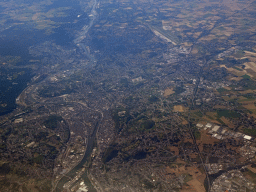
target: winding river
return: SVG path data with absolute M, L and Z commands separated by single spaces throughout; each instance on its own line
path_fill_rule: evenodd
M 94 128 L 93 133 L 87 139 L 87 148 L 83 158 L 76 166 L 62 177 L 58 182 L 56 187 L 53 191 L 59 192 L 63 191 L 63 186 L 69 181 L 75 177 L 77 171 L 84 167 L 84 165 L 88 160 L 89 159 L 95 144 L 96 134 L 101 120 L 99 120 L 96 124 Z M 90 54 L 90 52 L 86 46 L 83 42 L 83 40 L 94 23 L 96 19 L 97 15 L 96 8 L 97 4 L 97 0 L 93 0 L 93 3 L 91 11 L 89 17 L 90 15 L 90 20 L 89 25 L 84 26 L 80 32 L 77 38 L 73 41 L 79 48 L 83 50 L 83 51 L 89 59 L 90 61 L 89 65 L 93 65 L 96 61 L 93 55 Z M 85 171 L 80 178 L 84 180 L 86 185 L 89 186 L 89 192 L 96 192 L 96 191 L 91 184 L 89 180 L 87 175 L 87 171 Z M 101 119 L 103 118 L 103 114 L 96 110 L 94 110 L 100 113 L 101 113 Z
M 61 192 L 63 189 L 64 184 L 71 180 L 70 178 L 72 178 L 72 179 L 76 176 L 76 172 L 80 169 L 82 168 L 89 158 L 92 151 L 94 147 L 96 135 L 98 129 L 99 123 L 99 121 L 98 121 L 94 128 L 94 130 L 90 137 L 87 140 L 87 148 L 83 158 L 80 162 L 80 163 L 75 166 L 75 167 L 62 177 L 58 183 L 55 191 L 57 192 Z M 84 180 L 88 182 L 86 184 L 91 186 L 91 185 L 87 176 L 87 174 L 86 172 L 80 177 Z M 96 192 L 96 190 L 94 189 L 92 189 L 88 192 Z

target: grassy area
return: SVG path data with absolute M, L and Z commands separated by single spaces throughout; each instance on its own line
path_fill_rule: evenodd
M 154 184 L 148 180 L 146 179 L 144 179 L 143 182 L 145 188 L 147 189 L 151 189 L 155 188 Z
M 218 121 L 223 125 L 227 125 L 219 118 L 217 118 L 217 122 Z
M 156 96 L 153 95 L 149 97 L 148 100 L 150 103 L 154 103 L 160 100 L 157 96 Z
M 194 131 L 194 133 L 193 133 L 195 138 L 198 140 L 201 138 L 201 133 L 198 131 Z
M 218 118 L 221 118 L 223 115 L 223 117 L 232 118 L 236 118 L 240 117 L 240 114 L 238 112 L 230 110 L 220 109 L 222 110 L 217 110 L 217 114 Z
M 242 89 L 249 90 L 252 89 L 250 90 L 255 90 L 256 88 L 256 81 L 252 80 L 253 79 L 244 78 L 240 80 L 238 84 L 238 86 L 240 86 L 244 88 Z
M 193 113 L 195 114 L 195 115 L 199 117 L 203 117 L 203 114 L 199 111 Z
M 206 116 L 206 117 L 212 120 L 216 119 L 212 117 L 213 116 L 207 115 Z
M 243 95 L 245 97 L 249 99 L 255 99 L 254 94 L 250 93 Z
M 244 53 L 245 54 L 243 50 L 241 50 L 237 51 L 234 55 L 237 59 L 238 58 L 244 57 Z
M 194 178 L 193 177 L 193 176 L 189 174 L 186 174 L 185 177 L 184 182 L 186 183 Z
M 216 90 L 220 93 L 227 92 L 229 90 L 222 88 L 220 88 Z
M 249 129 L 245 128 L 247 129 L 243 129 L 244 134 L 246 134 L 252 136 L 256 136 L 256 129 Z
M 42 155 L 38 155 L 38 156 L 33 158 L 33 162 L 37 164 L 41 164 L 43 161 L 44 157 Z
M 74 90 L 71 86 L 72 84 L 68 85 L 61 86 L 63 85 L 59 86 L 61 87 L 56 87 L 51 85 L 49 86 L 45 86 L 41 89 L 38 92 L 41 97 L 46 97 L 44 98 L 51 97 L 56 97 L 61 95 L 68 94 L 72 93 Z
M 11 168 L 9 164 L 8 163 L 4 163 L 4 164 L 0 166 L 0 175 L 4 175 L 8 174 L 11 170 Z
M 237 67 L 232 67 L 235 69 L 239 71 L 243 71 L 243 70 Z
M 247 99 L 241 99 L 237 101 L 239 102 L 243 102 L 247 101 L 247 102 L 255 100 L 254 98 L 249 98 Z
M 112 143 L 105 152 L 102 159 L 104 163 L 107 163 L 108 162 L 117 156 L 118 156 L 118 150 L 116 148 L 116 144 L 114 143 Z
M 140 124 L 140 128 L 143 130 L 147 130 L 153 128 L 155 124 L 155 122 L 151 120 L 145 120 Z
M 251 79 L 251 77 L 250 76 L 245 74 L 246 75 L 241 76 L 245 79 Z
M 248 112 L 251 114 L 256 114 L 256 109 L 250 109 Z M 255 103 L 254 104 L 256 107 Z
M 57 123 L 61 121 L 62 119 L 62 117 L 57 115 L 52 115 L 48 117 L 48 118 L 44 123 L 45 126 L 50 129 L 55 130 L 53 129 L 57 128 Z
M 186 90 L 182 87 L 177 87 L 174 89 L 175 93 L 175 94 L 179 94 L 185 91 Z
M 245 174 L 250 176 L 252 181 L 252 182 L 256 183 L 256 173 L 254 173 L 250 170 L 246 168 L 246 170 Z

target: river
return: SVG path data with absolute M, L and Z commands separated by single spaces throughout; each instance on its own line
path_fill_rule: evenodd
M 89 159 L 90 155 L 91 154 L 94 147 L 96 135 L 98 129 L 99 123 L 99 121 L 98 121 L 94 128 L 93 132 L 89 138 L 87 140 L 87 148 L 83 158 L 78 165 L 77 165 L 71 170 L 63 177 L 61 179 L 58 183 L 55 191 L 57 192 L 61 192 L 63 189 L 64 184 L 71 180 L 70 178 L 74 178 L 76 176 L 76 172 L 83 167 L 83 166 L 87 161 Z M 86 171 L 82 176 L 81 178 L 86 181 L 88 181 L 84 183 L 88 186 L 92 186 L 90 182 L 89 184 L 89 180 L 87 176 L 87 175 Z M 89 192 L 96 192 L 96 190 L 92 187 L 90 187 L 89 190 Z
M 89 66 L 90 65 L 94 64 L 96 61 L 95 57 L 92 55 L 91 55 L 89 50 L 83 42 L 83 39 L 87 37 L 86 36 L 88 32 L 94 23 L 97 17 L 96 7 L 97 5 L 97 0 L 94 0 L 93 3 L 91 11 L 89 15 L 90 19 L 89 25 L 85 25 L 79 33 L 77 38 L 73 41 L 76 45 L 84 51 L 85 55 L 89 58 L 90 62 Z
M 61 178 L 56 187 L 55 191 L 57 192 L 61 192 L 63 189 L 64 184 L 66 183 L 75 177 L 78 170 L 81 169 L 88 160 L 89 159 L 95 144 L 96 135 L 100 121 L 100 119 L 95 126 L 93 132 L 87 140 L 87 148 L 83 158 L 80 162 L 79 164 L 78 164 L 63 177 Z M 73 41 L 77 46 L 83 50 L 86 55 L 90 60 L 90 65 L 94 64 L 96 61 L 93 55 L 91 55 L 85 44 L 84 45 L 83 40 L 86 36 L 86 35 L 94 23 L 96 19 L 97 15 L 96 8 L 97 4 L 97 0 L 93 0 L 93 3 L 91 11 L 89 15 L 91 19 L 89 23 L 89 25 L 85 25 L 79 33 L 77 38 Z M 87 171 L 85 171 L 85 172 L 81 177 L 85 182 L 85 183 L 89 188 L 89 192 L 96 192 L 96 191 L 90 182 L 87 176 Z

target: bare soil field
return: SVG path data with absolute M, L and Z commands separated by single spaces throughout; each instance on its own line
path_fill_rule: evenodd
M 187 108 L 181 105 L 175 105 L 174 108 L 174 112 L 184 112 L 188 109 Z
M 172 89 L 174 88 L 169 88 L 165 89 L 164 93 L 164 97 L 168 97 L 168 96 L 173 94 L 176 92 Z

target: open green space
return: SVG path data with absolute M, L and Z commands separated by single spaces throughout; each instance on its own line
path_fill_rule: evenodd
M 44 124 L 46 127 L 47 128 L 48 128 L 53 130 L 57 128 L 57 123 L 61 121 L 62 119 L 62 117 L 57 115 L 52 115 L 48 117 L 48 118 L 44 123 Z
M 246 75 L 241 76 L 245 79 L 251 79 L 251 77 L 250 76 L 245 74 Z
M 240 114 L 237 112 L 232 110 L 220 109 L 221 110 L 217 110 L 217 114 L 218 118 L 223 117 L 232 118 L 236 118 L 240 117 Z
M 256 129 L 251 129 L 245 128 L 247 129 L 243 129 L 244 134 L 246 134 L 252 136 L 256 136 Z
M 220 93 L 227 92 L 228 90 L 224 88 L 220 88 L 216 90 Z

